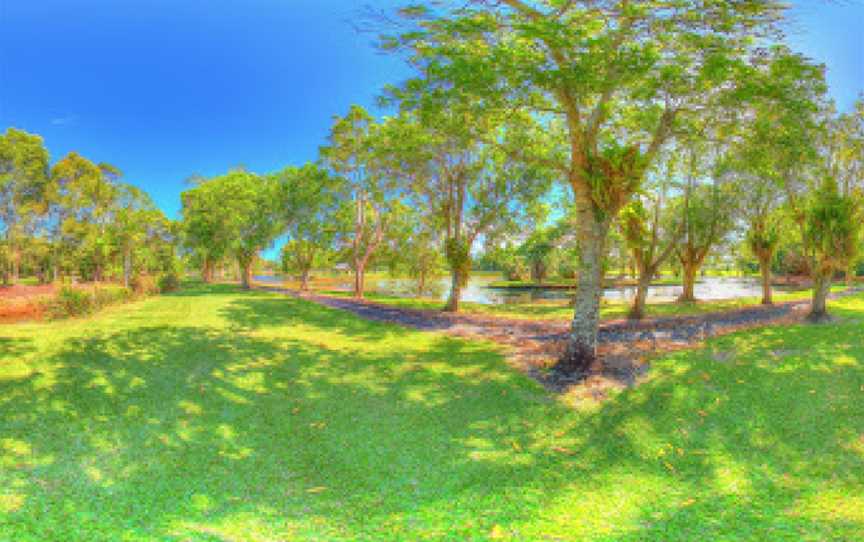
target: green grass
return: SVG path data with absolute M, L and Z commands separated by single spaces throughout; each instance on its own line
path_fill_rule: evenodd
M 195 289 L 108 309 L 87 319 L 3 327 L 0 331 L 0 541 L 158 541 L 568 540 L 620 541 L 767 540 L 861 540 L 864 516 L 864 296 L 831 304 L 840 321 L 832 326 L 772 328 L 712 340 L 705 349 L 656 359 L 649 382 L 603 401 L 573 408 L 507 366 L 497 346 L 363 321 L 349 314 L 266 293 L 245 293 L 225 286 Z
M 573 310 L 565 300 L 551 300 L 541 302 L 494 305 L 466 302 L 459 303 L 462 313 L 519 319 L 560 321 L 572 318 Z M 716 312 L 740 309 L 759 305 L 761 297 L 728 300 L 681 303 L 673 302 L 649 303 L 646 308 L 646 317 L 655 317 L 692 316 Z M 437 298 L 411 298 L 372 293 L 367 293 L 366 298 L 371 301 L 404 308 L 426 310 L 440 310 L 445 303 Z M 604 302 L 601 307 L 601 318 L 605 320 L 625 318 L 629 311 L 630 305 L 622 302 Z M 812 294 L 810 289 L 784 292 L 775 291 L 773 300 L 777 303 L 792 301 L 809 300 Z M 324 293 L 337 296 L 350 297 L 352 293 L 332 290 Z M 839 284 L 831 288 L 833 292 L 843 291 L 846 287 Z

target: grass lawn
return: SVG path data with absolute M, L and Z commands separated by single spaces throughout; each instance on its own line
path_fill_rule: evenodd
M 364 321 L 345 313 L 263 292 L 245 293 L 223 286 L 201 287 L 106 310 L 88 319 L 0 327 L 0 541 L 147 541 L 566 540 L 624 541 L 765 540 L 861 540 L 864 524 L 864 296 L 831 304 L 840 321 L 833 326 L 772 328 L 713 339 L 705 349 L 656 359 L 649 381 L 604 402 L 573 408 L 507 366 L 496 346 Z
M 569 320 L 573 315 L 573 310 L 565 300 L 551 300 L 541 302 L 494 305 L 466 302 L 460 303 L 460 309 L 463 313 L 531 320 Z M 670 302 L 650 303 L 646 306 L 646 317 L 690 316 L 715 312 L 739 309 L 760 304 L 761 297 L 728 300 L 681 303 Z M 411 309 L 440 310 L 445 303 L 437 298 L 413 298 L 367 293 L 366 298 L 371 301 Z M 630 307 L 629 303 L 615 302 L 604 302 L 601 306 L 601 319 L 608 320 L 626 318 Z M 773 300 L 777 303 L 791 301 L 810 300 L 812 293 L 811 289 L 785 292 L 775 291 Z M 330 295 L 350 297 L 350 292 L 332 290 L 324 292 Z M 846 287 L 839 284 L 831 288 L 833 292 L 843 291 Z

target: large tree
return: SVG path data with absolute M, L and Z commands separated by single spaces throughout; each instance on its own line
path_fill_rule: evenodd
M 289 167 L 274 176 L 279 185 L 283 215 L 288 241 L 282 249 L 282 264 L 285 271 L 297 273 L 301 280 L 301 290 L 308 290 L 310 272 L 317 266 L 324 264 L 334 252 L 333 245 L 338 231 L 335 222 L 341 195 L 344 191 L 344 180 L 313 164 L 307 164 L 299 168 Z
M 816 143 L 819 135 L 819 118 L 826 89 L 823 68 L 783 47 L 774 47 L 755 59 L 739 92 L 747 94 L 749 107 L 741 107 L 736 118 L 736 135 L 729 154 L 727 166 L 740 188 L 741 208 L 747 229 L 747 244 L 759 263 L 763 289 L 762 304 L 772 304 L 771 267 L 784 225 L 782 206 L 791 207 L 801 227 L 801 215 L 798 209 L 799 191 L 808 185 L 796 183 L 804 169 L 815 162 L 817 155 Z
M 546 190 L 548 176 L 543 168 L 531 167 L 513 159 L 496 144 L 490 142 L 496 137 L 494 120 L 472 105 L 455 99 L 445 107 L 423 100 L 416 104 L 410 103 L 410 96 L 402 95 L 404 109 L 416 109 L 386 124 L 387 151 L 384 160 L 396 175 L 404 176 L 409 181 L 410 195 L 417 207 L 425 212 L 425 221 L 438 227 L 444 246 L 444 253 L 451 275 L 450 291 L 444 309 L 451 312 L 458 312 L 462 291 L 470 276 L 473 247 L 477 239 L 503 229 L 514 228 L 525 216 L 530 204 Z
M 183 212 L 187 243 L 204 251 L 210 257 L 223 251 L 231 255 L 237 263 L 240 273 L 241 285 L 245 290 L 251 287 L 252 264 L 259 251 L 270 245 L 281 229 L 279 213 L 277 186 L 273 178 L 260 176 L 241 169 L 236 169 L 226 174 L 208 180 L 182 194 Z
M 4 134 L 0 134 L 0 218 L 11 262 L 3 271 L 4 280 L 10 279 L 14 284 L 18 280 L 21 261 L 21 245 L 28 226 L 33 224 L 40 208 L 44 206 L 49 171 L 48 154 L 41 137 L 10 127 Z
M 645 173 L 674 132 L 680 118 L 698 114 L 705 105 L 736 84 L 737 67 L 745 63 L 756 38 L 768 37 L 782 13 L 782 3 L 773 0 L 730 2 L 683 0 L 604 0 L 558 1 L 490 0 L 433 9 L 414 8 L 403 12 L 417 24 L 411 31 L 385 40 L 385 47 L 410 47 L 412 64 L 422 73 L 418 80 L 435 86 L 435 94 L 474 93 L 491 108 L 530 111 L 547 123 L 560 119 L 564 153 L 554 152 L 533 158 L 550 163 L 572 189 L 578 214 L 579 278 L 565 368 L 584 369 L 595 357 L 606 242 L 611 221 L 639 187 Z
M 328 144 L 321 148 L 322 159 L 335 173 L 345 178 L 348 182 L 353 225 L 345 232 L 351 246 L 350 263 L 354 273 L 354 296 L 363 298 L 365 287 L 365 273 L 368 265 L 383 242 L 392 204 L 398 195 L 398 179 L 381 159 L 386 153 L 388 142 L 382 134 L 383 129 L 363 107 L 353 105 L 344 117 L 337 117 L 331 129 Z

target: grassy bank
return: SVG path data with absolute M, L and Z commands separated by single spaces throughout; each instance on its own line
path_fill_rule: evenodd
M 24 324 L 0 327 L 0 540 L 128 541 L 149 540 L 229 541 L 484 540 L 789 540 L 854 540 L 864 529 L 864 296 L 833 304 L 839 322 L 833 326 L 772 328 L 712 340 L 705 349 L 656 360 L 649 382 L 596 405 L 575 410 L 508 367 L 496 346 L 364 321 L 348 314 L 268 293 L 241 293 L 229 285 L 198 288 L 107 309 L 95 316 L 58 323 Z

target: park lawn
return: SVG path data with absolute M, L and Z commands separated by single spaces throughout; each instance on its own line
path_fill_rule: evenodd
M 573 315 L 573 310 L 565 300 L 550 300 L 541 302 L 492 305 L 468 302 L 460 302 L 460 311 L 469 314 L 529 320 L 545 320 L 554 321 L 569 320 Z M 672 302 L 650 303 L 646 307 L 646 317 L 696 316 L 709 313 L 741 309 L 758 305 L 761 299 L 755 297 L 729 300 L 707 301 L 699 301 L 692 303 L 680 303 Z M 372 293 L 366 293 L 366 299 L 383 304 L 409 309 L 430 310 L 440 310 L 445 303 L 438 298 L 422 297 L 403 297 Z M 628 303 L 603 301 L 601 305 L 601 320 L 611 320 L 626 318 L 630 307 Z M 777 303 L 809 300 L 812 295 L 812 289 L 791 291 L 774 291 L 774 301 Z M 326 294 L 350 298 L 351 292 L 328 290 Z M 845 285 L 838 284 L 832 287 L 832 292 L 839 292 L 845 289 Z
M 739 333 L 712 340 L 702 349 L 655 359 L 648 381 L 602 402 L 574 407 L 507 366 L 498 346 L 361 320 L 350 314 L 265 292 L 242 293 L 230 286 L 199 287 L 110 309 L 88 319 L 0 327 L 0 540 L 137 541 L 580 540 L 602 541 L 783 540 L 861 540 L 864 520 L 864 295 L 831 303 L 838 320 L 835 325 L 779 327 Z

